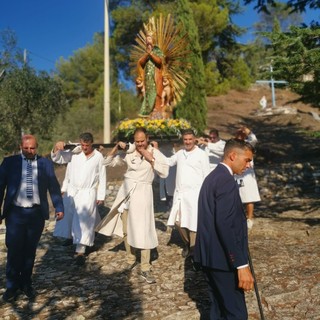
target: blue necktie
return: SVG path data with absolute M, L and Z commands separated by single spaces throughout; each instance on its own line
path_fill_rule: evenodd
M 27 198 L 33 198 L 33 179 L 32 164 L 32 160 L 27 159 L 26 176 L 26 194 Z

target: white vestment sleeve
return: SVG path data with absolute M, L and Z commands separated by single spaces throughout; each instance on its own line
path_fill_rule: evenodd
M 165 158 L 167 159 L 168 166 L 169 165 L 171 167 L 175 166 L 177 163 L 177 153 L 176 153 L 170 157 Z
M 153 155 L 155 160 L 154 163 L 154 169 L 159 176 L 161 178 L 165 178 L 168 176 L 169 172 L 169 167 L 167 159 L 161 152 L 156 149 L 153 149 Z
M 68 163 L 66 170 L 64 179 L 62 184 L 61 191 L 62 192 L 67 192 L 68 187 L 70 179 L 70 167 Z
M 52 161 L 58 164 L 65 164 L 71 161 L 73 153 L 72 154 L 71 150 L 58 150 L 58 151 L 54 153 L 55 152 L 51 151 L 51 157 Z
M 107 180 L 106 173 L 106 168 L 103 164 L 104 159 L 102 158 L 100 162 L 99 163 L 99 181 L 97 193 L 97 200 L 101 200 L 103 201 L 105 200 L 106 192 L 106 178 Z
M 218 158 L 222 158 L 224 154 L 224 148 L 225 144 L 224 144 L 217 142 L 216 143 L 208 142 L 207 147 L 208 151 L 212 154 L 216 156 Z

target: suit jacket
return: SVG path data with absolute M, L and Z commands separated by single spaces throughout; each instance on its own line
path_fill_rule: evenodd
M 248 242 L 246 218 L 242 203 L 239 194 L 239 188 L 234 178 L 224 165 L 220 164 L 205 179 L 200 191 L 198 203 L 198 225 L 194 256 L 195 261 L 206 267 L 227 271 L 232 271 L 239 266 L 244 265 L 248 263 Z
M 38 183 L 40 202 L 41 209 L 44 219 L 49 219 L 49 207 L 47 193 L 49 191 L 52 202 L 56 212 L 62 212 L 64 211 L 62 198 L 59 183 L 55 175 L 53 165 L 51 161 L 42 157 L 37 157 L 38 179 Z M 1 209 L 5 193 L 5 197 L 1 219 L 3 219 L 7 217 L 13 204 L 14 199 L 19 189 L 22 173 L 22 159 L 21 155 L 13 155 L 15 156 L 5 157 L 0 167 L 0 207 Z

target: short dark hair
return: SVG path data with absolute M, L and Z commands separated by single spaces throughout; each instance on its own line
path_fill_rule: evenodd
M 81 140 L 87 143 L 93 143 L 93 135 L 91 133 L 87 132 L 83 133 L 81 133 L 79 137 L 80 139 Z
M 219 136 L 219 131 L 217 129 L 213 128 L 209 131 L 209 134 L 212 134 L 213 133 L 217 135 L 218 138 Z
M 230 139 L 227 141 L 226 142 L 224 150 L 224 155 L 226 155 L 230 153 L 233 149 L 250 150 L 253 154 L 255 153 L 255 149 L 254 148 L 250 143 L 240 139 L 238 139 L 232 138 L 234 139 Z
M 189 135 L 190 134 L 194 136 L 195 136 L 195 133 L 193 129 L 189 128 L 182 131 L 182 136 Z

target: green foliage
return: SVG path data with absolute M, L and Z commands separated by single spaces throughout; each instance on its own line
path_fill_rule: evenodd
M 259 33 L 264 32 L 271 32 L 274 28 L 277 22 L 279 29 L 284 32 L 289 31 L 290 26 L 299 26 L 302 22 L 302 17 L 300 13 L 296 12 L 291 12 L 293 8 L 289 8 L 285 3 L 281 2 L 277 2 L 273 5 L 268 5 L 267 7 L 268 13 L 263 11 L 259 12 L 259 22 L 255 23 L 254 28 L 257 35 L 259 38 Z
M 223 79 L 221 75 L 216 66 L 216 64 L 213 60 L 212 62 L 207 63 L 205 67 L 205 84 L 206 94 L 209 96 L 217 96 L 222 94 L 226 94 L 230 89 L 230 84 L 228 80 L 227 79 Z
M 315 105 L 319 106 L 320 96 L 320 50 L 319 46 L 320 26 L 316 25 L 310 28 L 294 26 L 290 28 L 290 32 L 283 33 L 276 30 L 271 33 L 265 34 L 270 38 L 274 52 L 273 60 L 274 78 L 282 78 L 288 81 L 291 88 L 302 96 L 302 99 Z M 308 76 L 312 79 L 304 82 L 304 76 Z
M 250 73 L 249 68 L 242 58 L 240 58 L 234 63 L 233 68 L 233 74 L 230 78 L 230 83 L 231 87 L 237 90 L 243 90 L 248 89 L 251 83 L 251 79 L 249 73 Z
M 191 3 L 194 19 L 198 28 L 199 34 L 199 39 L 206 76 L 206 95 L 215 95 L 224 93 L 231 88 L 236 89 L 240 87 L 243 88 L 247 87 L 247 83 L 238 83 L 242 80 L 248 78 L 251 71 L 247 68 L 247 74 L 240 77 L 237 73 L 239 67 L 238 63 L 241 53 L 240 48 L 235 39 L 245 31 L 233 24 L 231 19 L 232 15 L 239 13 L 241 9 L 238 4 L 232 1 L 216 0 L 193 0 Z M 237 77 L 239 81 L 234 81 Z M 242 72 L 246 71 L 243 68 Z
M 49 138 L 51 134 L 52 126 L 58 114 L 62 112 L 65 108 L 65 101 L 61 84 L 58 80 L 51 78 L 45 71 L 38 74 L 33 69 L 26 66 L 22 69 L 16 68 L 11 69 L 0 83 L 0 95 L 1 123 L 0 130 L 1 152 L 8 153 L 15 151 L 20 142 L 21 132 L 34 134 L 38 137 Z
M 68 60 L 61 60 L 57 66 L 58 72 L 58 76 L 61 80 L 69 102 L 70 106 L 67 112 L 55 125 L 55 138 L 65 140 L 73 140 L 78 139 L 79 134 L 84 131 L 89 131 L 94 133 L 102 132 L 104 124 L 103 118 L 104 113 L 104 38 L 102 34 L 94 34 L 93 43 L 79 50 Z M 120 92 L 118 81 L 118 72 L 115 68 L 114 64 L 110 63 L 111 69 L 110 112 L 110 119 L 113 124 L 124 117 L 132 114 L 138 101 L 130 90 L 124 90 Z M 114 51 L 114 44 L 111 40 L 110 51 Z M 111 62 L 115 57 L 111 55 Z
M 191 54 L 187 62 L 190 62 L 191 67 L 190 76 L 182 101 L 179 103 L 176 109 L 176 117 L 185 119 L 190 121 L 193 127 L 195 127 L 198 132 L 203 132 L 206 127 L 206 117 L 207 109 L 205 87 L 204 69 L 199 42 L 198 32 L 189 3 L 185 0 L 180 0 L 176 2 L 176 10 L 175 12 L 176 16 L 182 24 L 185 30 L 188 31 L 188 38 L 190 46 Z
M 92 104 L 96 92 L 103 83 L 104 53 L 104 47 L 103 36 L 100 34 L 95 34 L 94 39 L 94 43 L 76 51 L 74 55 L 67 60 L 61 59 L 57 66 L 58 73 L 60 78 L 63 79 L 63 85 L 65 93 L 68 99 L 74 100 L 75 99 L 84 98 L 88 100 L 88 104 Z
M 220 33 L 226 28 L 229 23 L 229 13 L 228 6 L 223 7 L 218 4 L 216 0 L 199 0 L 195 1 L 190 1 L 190 6 L 193 13 L 193 17 L 198 28 L 199 36 L 199 42 L 202 52 L 203 56 L 205 57 L 204 62 L 207 62 L 208 58 L 210 54 L 214 49 L 216 44 L 215 40 Z
M 0 72 L 4 69 L 9 69 L 13 67 L 17 67 L 22 65 L 23 60 L 23 56 L 22 51 L 21 49 L 17 47 L 17 39 L 14 31 L 10 29 L 3 29 L 5 30 L 0 30 Z
M 307 8 L 315 9 L 319 9 L 320 7 L 320 2 L 317 0 L 290 0 L 286 2 L 288 7 L 292 9 L 294 11 L 298 11 L 303 12 Z M 254 3 L 256 4 L 255 9 L 257 9 L 260 13 L 260 11 L 269 12 L 268 9 L 268 5 L 272 6 L 276 4 L 278 2 L 274 0 L 244 0 L 245 5 L 246 4 Z

